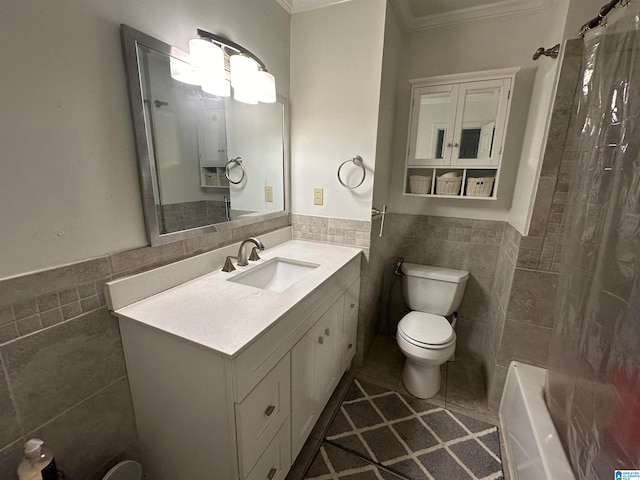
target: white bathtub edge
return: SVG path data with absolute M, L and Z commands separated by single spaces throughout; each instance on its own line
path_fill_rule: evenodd
M 499 416 L 502 429 L 508 463 L 512 480 L 575 480 L 573 474 L 546 406 L 543 395 L 546 369 L 517 362 L 510 362 L 499 410 Z M 524 414 L 525 418 L 518 418 L 517 411 Z M 516 458 L 516 450 L 525 451 Z

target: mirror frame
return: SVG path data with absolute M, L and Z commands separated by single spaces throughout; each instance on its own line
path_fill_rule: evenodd
M 221 223 L 161 234 L 159 226 L 154 192 L 155 186 L 153 180 L 155 170 L 149 148 L 152 141 L 147 135 L 146 123 L 137 52 L 137 44 L 142 44 L 152 49 L 187 62 L 189 58 L 187 53 L 122 23 L 121 32 L 128 87 L 129 97 L 137 150 L 139 176 L 146 230 L 151 246 L 159 246 L 210 233 L 225 231 L 251 224 L 288 216 L 290 212 L 290 170 L 289 127 L 289 105 L 285 97 L 277 94 L 277 101 L 283 105 L 283 176 L 284 210 L 246 217 Z

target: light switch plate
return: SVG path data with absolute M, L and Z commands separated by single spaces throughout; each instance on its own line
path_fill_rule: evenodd
M 265 201 L 268 202 L 273 202 L 273 187 L 271 186 L 265 186 Z
M 323 188 L 314 188 L 314 205 L 323 205 Z

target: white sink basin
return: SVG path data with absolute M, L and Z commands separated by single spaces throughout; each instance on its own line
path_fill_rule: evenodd
M 228 279 L 228 281 L 275 292 L 282 292 L 301 279 L 320 265 L 288 259 L 276 257 L 267 261 L 244 272 L 238 274 Z

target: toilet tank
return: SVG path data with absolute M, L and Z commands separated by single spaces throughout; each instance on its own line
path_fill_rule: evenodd
M 411 310 L 446 316 L 454 312 L 461 303 L 469 273 L 465 271 L 408 263 L 402 263 L 403 277 L 402 288 L 405 301 Z

